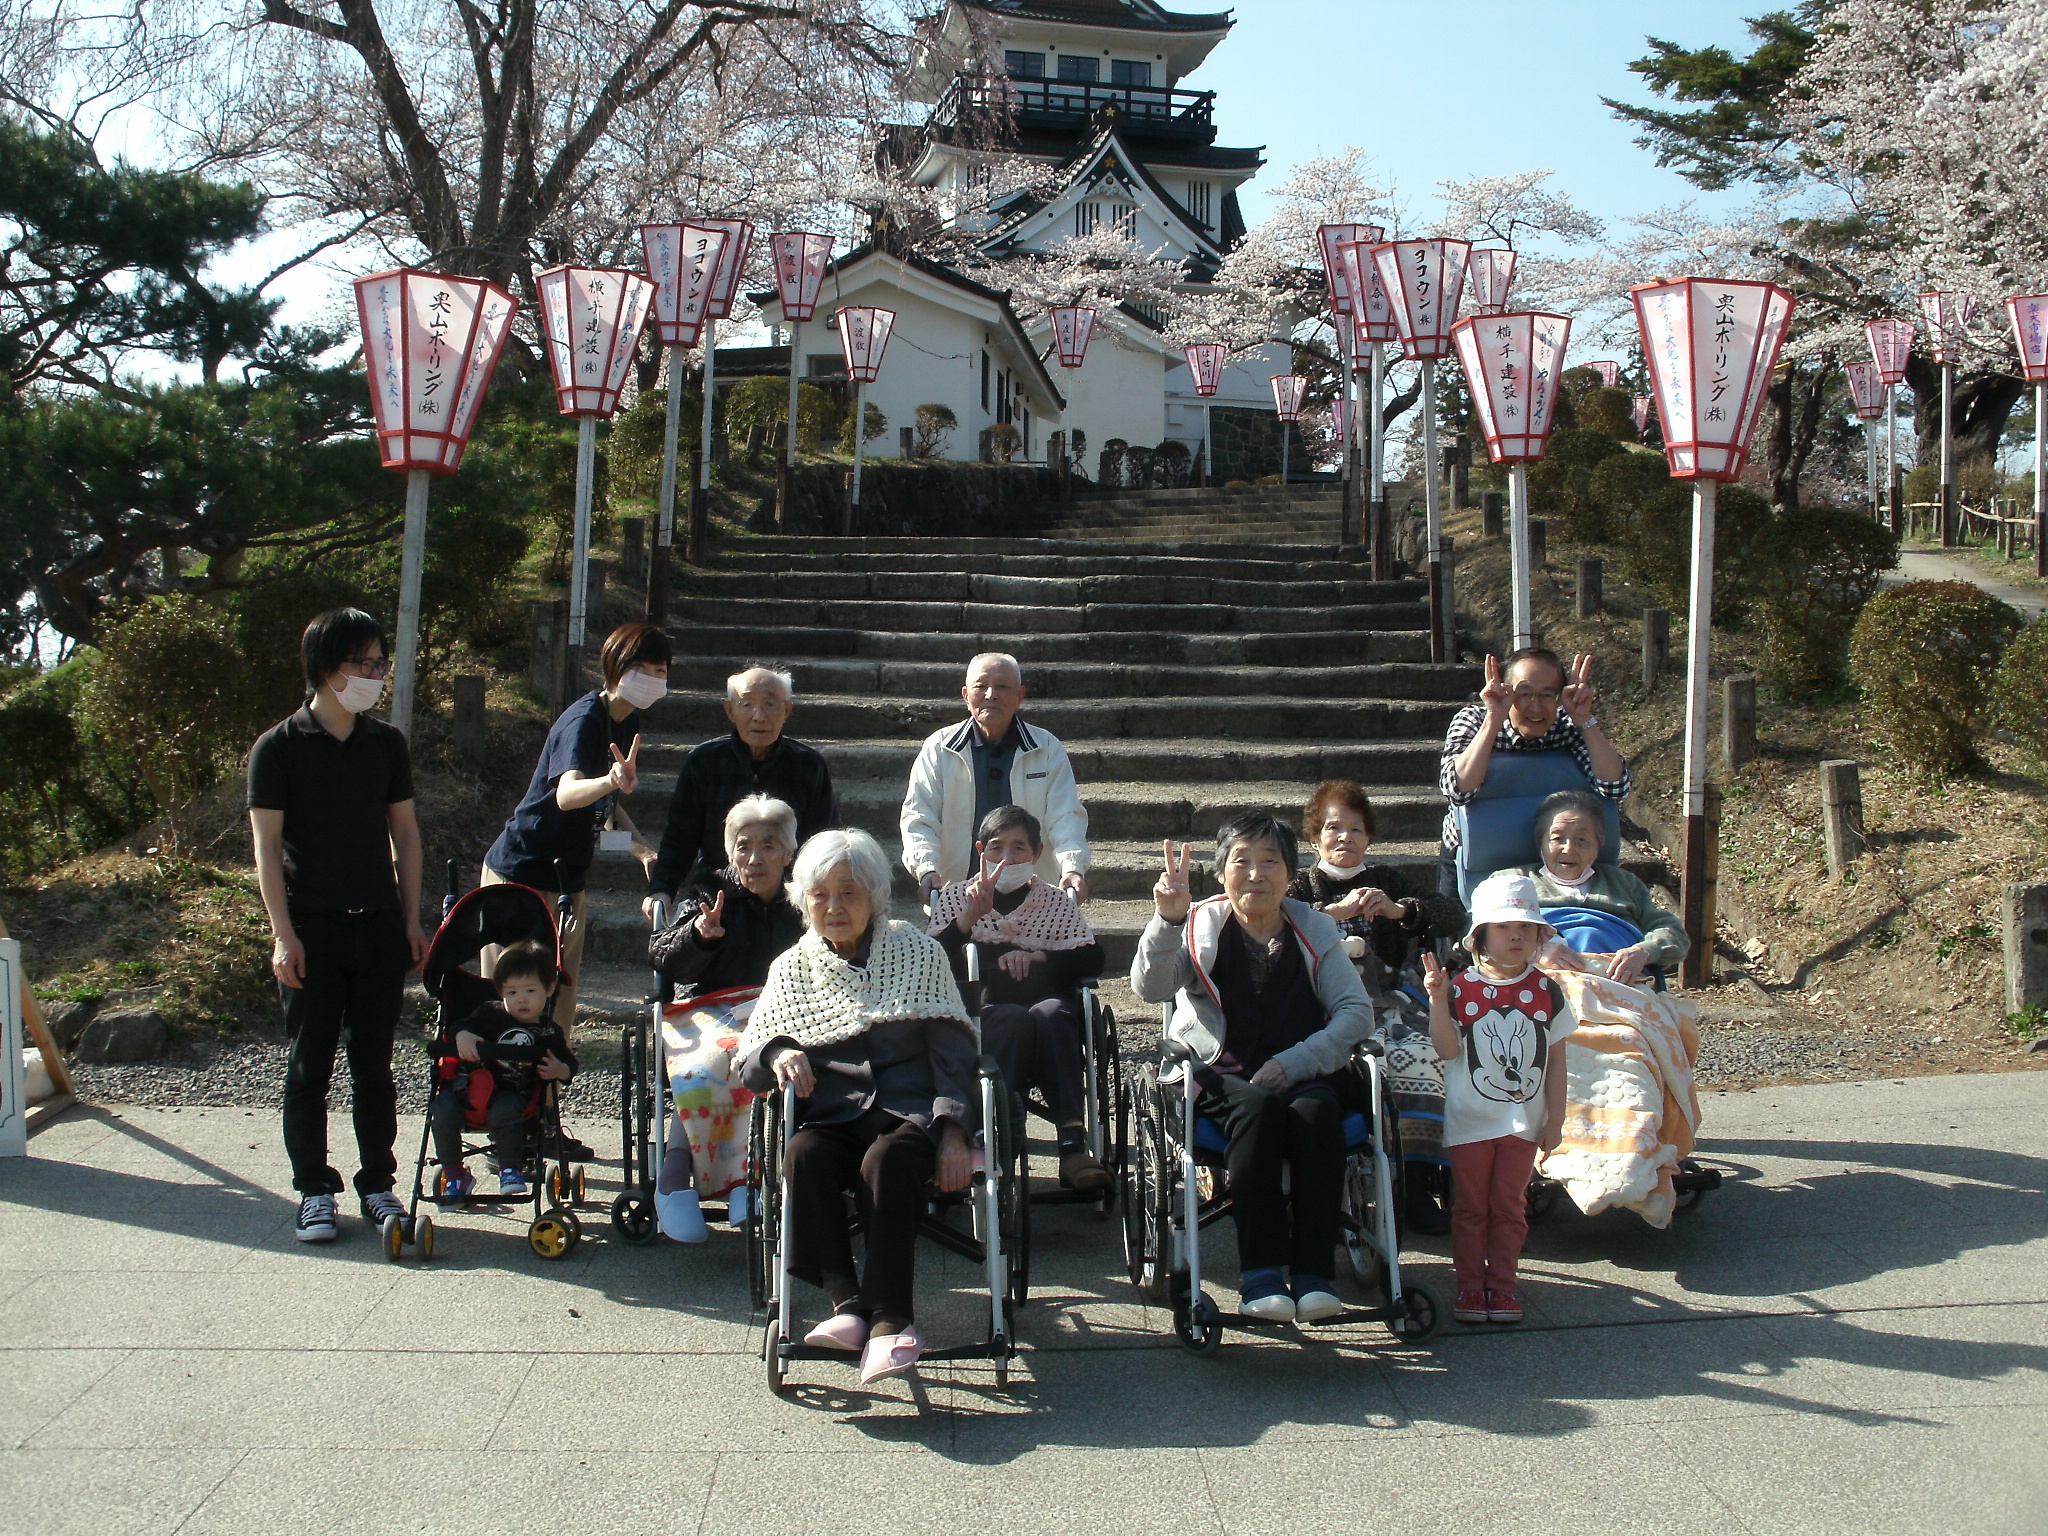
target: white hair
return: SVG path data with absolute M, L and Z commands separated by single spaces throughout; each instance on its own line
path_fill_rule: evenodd
M 725 817 L 723 831 L 725 851 L 729 859 L 734 856 L 740 834 L 747 827 L 760 824 L 771 825 L 781 839 L 785 849 L 793 858 L 798 845 L 796 812 L 786 802 L 765 794 L 757 793 L 742 798 L 734 804 Z
M 810 890 L 823 885 L 836 870 L 844 866 L 865 889 L 877 921 L 887 915 L 893 875 L 890 864 L 874 837 L 859 828 L 819 832 L 806 841 L 798 854 L 788 887 L 789 899 L 801 911 L 806 910 L 805 895 Z
M 1023 681 L 1021 665 L 1012 654 L 996 652 L 984 652 L 971 658 L 966 670 L 965 681 L 970 683 L 975 675 L 984 665 L 997 664 L 1006 665 L 1021 685 Z
M 780 685 L 786 699 L 793 701 L 794 690 L 793 677 L 790 672 L 773 668 L 760 664 L 751 664 L 726 679 L 726 694 L 728 702 L 737 702 L 745 691 L 745 682 L 748 677 L 758 673 L 771 678 Z

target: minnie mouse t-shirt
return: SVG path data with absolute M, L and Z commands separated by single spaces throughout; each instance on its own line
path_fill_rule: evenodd
M 1544 1080 L 1550 1046 L 1570 1034 L 1576 1024 L 1562 989 L 1532 966 L 1511 981 L 1488 977 L 1472 966 L 1457 974 L 1451 983 L 1451 1007 L 1463 1046 L 1457 1059 L 1443 1062 L 1446 1098 L 1444 1143 L 1449 1147 L 1511 1135 L 1532 1141 L 1540 1140 L 1544 1115 Z

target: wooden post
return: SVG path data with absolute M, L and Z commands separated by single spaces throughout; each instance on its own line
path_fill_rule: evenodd
M 2007 1014 L 2017 1014 L 2031 1008 L 2048 1009 L 2048 884 L 2010 883 L 2003 888 L 2003 940 Z
M 899 457 L 906 462 L 915 459 L 915 433 L 912 427 L 904 426 L 899 428 Z
M 1498 543 L 1504 536 L 1505 497 L 1503 493 L 1489 491 L 1482 494 L 1482 521 L 1484 537 Z
M 764 445 L 764 431 L 762 422 L 755 422 L 748 427 L 746 439 L 746 457 L 750 467 L 756 463 Z
M 779 459 L 777 467 L 777 479 L 776 504 L 778 531 L 785 534 L 794 533 L 796 524 L 795 490 L 796 478 L 795 466 Z
M 707 563 L 708 547 L 708 488 L 703 482 L 703 455 L 701 449 L 691 452 L 691 494 L 685 559 L 689 564 L 701 567 Z
M 1547 522 L 1542 519 L 1530 519 L 1528 525 L 1530 570 L 1547 570 Z
M 1681 883 L 1681 917 L 1691 943 L 1681 967 L 1681 985 L 1689 989 L 1708 986 L 1713 980 L 1721 798 L 1719 787 L 1710 783 L 1704 787 L 1704 815 L 1686 817 L 1684 861 Z
M 565 667 L 564 658 L 568 605 L 566 600 L 529 602 L 529 628 L 531 649 L 529 684 L 531 692 L 554 713 L 559 712 L 560 689 Z
M 1725 766 L 1731 771 L 1756 757 L 1756 678 L 1748 674 L 1724 678 L 1722 753 Z
M 486 679 L 480 674 L 463 674 L 453 679 L 453 740 L 458 755 L 472 770 L 481 771 L 488 760 L 486 703 Z
M 1371 547 L 1373 579 L 1377 581 L 1392 581 L 1394 574 L 1395 556 L 1392 513 L 1389 500 L 1383 496 L 1371 503 L 1372 532 Z
M 1645 695 L 1652 693 L 1668 662 L 1670 645 L 1670 614 L 1666 608 L 1647 608 L 1643 612 L 1642 666 Z
M 1454 662 L 1458 660 L 1457 623 L 1455 603 L 1454 556 L 1454 537 L 1447 534 L 1440 537 L 1438 545 L 1438 558 L 1434 565 L 1440 585 L 1443 622 L 1442 649 L 1442 660 Z
M 1576 616 L 1581 619 L 1588 619 L 1596 616 L 1601 610 L 1603 603 L 1603 565 L 1600 559 L 1581 559 L 1578 563 L 1578 575 L 1576 599 Z
M 1861 858 L 1866 846 L 1858 764 L 1839 760 L 1821 763 L 1824 834 L 1825 847 L 1830 879 L 1837 880 Z
M 646 520 L 638 517 L 623 519 L 622 577 L 627 586 L 638 586 L 645 580 L 647 573 L 646 548 Z

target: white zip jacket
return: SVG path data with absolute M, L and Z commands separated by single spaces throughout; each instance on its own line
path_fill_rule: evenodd
M 1208 1065 L 1221 1054 L 1228 1033 L 1219 996 L 1211 977 L 1219 939 L 1231 909 L 1226 898 L 1217 896 L 1194 903 L 1184 924 L 1171 924 L 1155 912 L 1140 938 L 1130 972 L 1131 987 L 1146 1002 L 1175 1004 L 1166 1031 Z M 1282 902 L 1283 916 L 1309 967 L 1316 993 L 1329 1021 L 1323 1029 L 1275 1055 L 1294 1085 L 1336 1072 L 1374 1028 L 1375 1016 L 1363 985 L 1342 944 L 1343 935 L 1335 921 L 1309 904 L 1287 897 Z M 1178 1080 L 1178 1068 L 1162 1073 L 1162 1080 Z
M 968 719 L 934 732 L 922 744 L 912 769 L 900 817 L 903 865 L 918 879 L 935 869 L 946 884 L 976 875 L 974 848 L 974 722 Z M 1056 885 L 1065 873 L 1085 873 L 1092 860 L 1087 841 L 1088 820 L 1066 750 L 1055 736 L 1016 720 L 1019 746 L 1011 765 L 1011 800 L 1040 820 L 1045 852 L 1034 869 L 1040 878 Z

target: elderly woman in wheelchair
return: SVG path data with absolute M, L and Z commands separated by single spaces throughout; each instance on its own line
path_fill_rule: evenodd
M 794 1088 L 798 1118 L 786 1148 L 788 1272 L 827 1291 L 833 1314 L 807 1336 L 807 1346 L 861 1354 L 863 1383 L 909 1371 L 924 1351 L 912 1319 L 915 1246 L 931 1183 L 944 1192 L 964 1190 L 974 1177 L 970 1140 L 980 1118 L 979 1056 L 973 1022 L 963 1009 L 944 950 L 916 927 L 887 917 L 890 864 L 870 835 L 856 830 L 819 833 L 803 846 L 793 871 L 790 894 L 804 914 L 806 933 L 775 961 L 737 1052 L 735 1070 L 756 1092 Z M 865 1266 L 856 1269 L 846 1203 L 853 1193 L 866 1237 Z
M 1155 911 L 1140 940 L 1131 973 L 1131 986 L 1146 1001 L 1176 1003 L 1167 1030 L 1170 1045 L 1188 1056 L 1174 1072 L 1193 1070 L 1200 1090 L 1197 1112 L 1220 1125 L 1229 1143 L 1225 1159 L 1239 1241 L 1241 1315 L 1262 1322 L 1324 1322 L 1344 1309 L 1332 1287 L 1346 1165 L 1345 1116 L 1360 1108 L 1348 1062 L 1373 1028 L 1373 1012 L 1335 921 L 1285 894 L 1300 859 L 1294 831 L 1268 814 L 1247 812 L 1219 830 L 1216 863 L 1224 895 L 1194 903 L 1188 887 L 1189 849 L 1167 845 L 1166 867 L 1154 888 Z
M 1607 801 L 1586 790 L 1561 790 L 1544 798 L 1535 815 L 1534 839 L 1541 863 L 1519 871 L 1533 878 L 1544 916 L 1589 965 L 1620 982 L 1637 983 L 1646 971 L 1666 971 L 1685 957 L 1691 943 L 1678 916 L 1658 906 L 1645 883 L 1613 861 L 1617 851 L 1606 846 L 1609 831 Z

